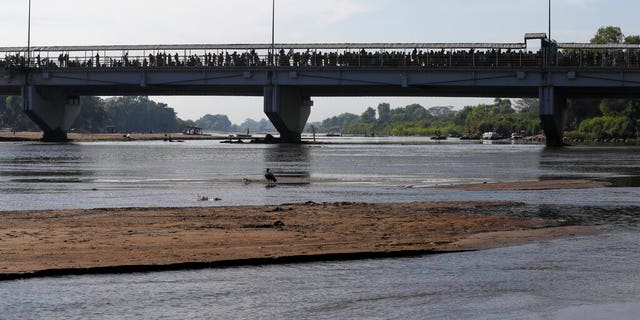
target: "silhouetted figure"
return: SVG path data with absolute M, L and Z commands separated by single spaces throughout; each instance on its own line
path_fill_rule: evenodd
M 268 185 L 271 185 L 277 182 L 277 180 L 273 173 L 271 172 L 269 168 L 267 168 L 266 171 L 265 178 L 267 179 Z

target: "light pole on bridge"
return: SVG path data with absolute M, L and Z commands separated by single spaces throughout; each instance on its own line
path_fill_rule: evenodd
M 552 15 L 551 2 L 551 0 L 549 0 L 548 9 L 549 10 L 548 17 L 548 26 L 549 40 L 551 40 L 552 39 L 551 34 Z
M 272 29 L 271 46 L 270 63 L 272 66 L 275 65 L 275 0 L 272 0 Z
M 26 60 L 27 66 L 30 66 L 31 52 L 30 53 L 31 39 L 31 0 L 29 0 L 28 3 L 28 29 L 27 56 L 27 62 Z

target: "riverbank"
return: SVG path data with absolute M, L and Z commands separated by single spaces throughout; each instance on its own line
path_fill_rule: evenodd
M 166 133 L 133 133 L 129 134 L 115 133 L 68 133 L 68 138 L 73 141 L 82 142 L 107 141 L 126 141 L 139 140 L 143 141 L 162 140 L 168 140 L 170 139 L 175 141 L 184 140 L 217 140 L 228 139 L 228 136 L 198 135 L 187 135 L 180 133 L 164 134 Z M 42 132 L 16 132 L 15 134 L 11 132 L 0 132 L 0 141 L 40 141 L 42 138 Z
M 380 204 L 360 203 L 325 203 L 285 204 L 277 206 L 252 206 L 193 208 L 144 208 L 0 212 L 0 280 L 70 274 L 113 273 L 134 272 L 317 261 L 407 256 L 481 249 L 570 236 L 593 231 L 593 228 L 561 226 L 558 221 L 508 217 L 502 213 L 519 204 L 506 202 L 417 202 Z

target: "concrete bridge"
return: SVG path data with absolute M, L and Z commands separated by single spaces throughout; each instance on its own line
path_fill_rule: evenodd
M 585 98 L 640 97 L 640 45 L 598 45 L 579 43 L 556 43 L 548 40 L 545 34 L 526 34 L 523 43 L 370 43 L 282 44 L 190 45 L 141 45 L 87 46 L 14 47 L 0 48 L 0 95 L 23 95 L 24 110 L 44 132 L 44 140 L 65 140 L 67 131 L 79 112 L 79 97 L 85 95 L 211 95 L 264 96 L 264 111 L 286 142 L 298 142 L 313 105 L 312 97 L 335 96 L 407 96 L 540 98 L 540 115 L 549 146 L 562 146 L 567 98 Z M 535 50 L 527 50 L 530 40 L 540 40 Z

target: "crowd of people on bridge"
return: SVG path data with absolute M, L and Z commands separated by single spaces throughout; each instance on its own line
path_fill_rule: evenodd
M 196 54 L 156 52 L 138 56 L 131 56 L 126 51 L 120 56 L 101 56 L 99 52 L 88 57 L 70 57 L 68 52 L 58 54 L 57 59 L 48 57 L 42 58 L 39 54 L 31 58 L 30 66 L 37 68 L 121 68 L 198 67 L 262 67 L 271 66 L 300 68 L 305 67 L 425 67 L 432 68 L 455 67 L 542 67 L 545 63 L 550 66 L 615 67 L 640 67 L 640 50 L 618 50 L 614 51 L 592 50 L 567 50 L 558 52 L 545 58 L 543 51 L 523 51 L 494 49 L 490 50 L 444 50 L 401 50 L 387 51 L 382 50 L 370 51 L 365 50 L 353 51 L 348 50 L 327 52 L 307 50 L 300 51 L 281 49 L 274 54 L 270 53 L 260 55 L 255 50 L 208 52 Z M 9 68 L 24 67 L 27 63 L 25 55 L 18 54 L 8 54 L 0 62 L 0 67 Z

